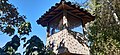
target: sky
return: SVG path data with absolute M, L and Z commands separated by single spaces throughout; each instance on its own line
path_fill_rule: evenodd
M 42 25 L 38 25 L 36 21 L 37 20 L 47 11 L 48 11 L 50 7 L 56 5 L 54 4 L 60 2 L 60 0 L 9 0 L 9 3 L 12 3 L 17 9 L 18 7 L 18 13 L 19 11 L 20 15 L 25 15 L 27 17 L 26 21 L 29 21 L 31 23 L 32 27 L 32 31 L 29 36 L 25 36 L 28 38 L 26 39 L 30 39 L 31 36 L 36 35 L 42 40 L 45 45 L 46 41 L 46 28 L 41 26 Z M 3 47 L 7 42 L 11 40 L 12 37 L 7 36 L 9 35 L 3 34 L 0 32 L 0 47 Z M 21 45 L 18 50 L 18 52 L 21 52 L 21 54 L 24 50 Z M 80 3 L 84 3 L 85 0 L 75 0 Z M 22 40 L 21 43 L 22 44 L 23 44 Z

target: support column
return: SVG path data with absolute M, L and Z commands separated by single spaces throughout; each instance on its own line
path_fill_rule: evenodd
M 84 28 L 86 27 L 82 27 L 83 29 L 83 34 L 85 35 L 86 34 Z
M 55 29 L 54 27 L 51 31 L 51 35 L 53 35 L 55 33 Z
M 47 29 L 47 37 L 51 36 L 50 35 L 50 26 L 48 24 Z
M 83 32 L 84 36 L 85 34 L 84 28 L 85 26 L 84 21 L 81 19 L 82 26 Z

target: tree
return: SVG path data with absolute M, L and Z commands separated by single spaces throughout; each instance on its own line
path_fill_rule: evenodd
M 0 48 L 0 55 L 20 55 L 20 53 L 15 53 L 20 45 L 20 39 L 16 34 L 12 39 L 11 41 L 7 42 L 5 46 L 2 48 Z
M 44 45 L 42 41 L 36 36 L 35 35 L 31 37 L 24 45 L 25 48 L 26 46 L 25 55 L 31 55 L 35 54 L 40 55 L 44 55 Z
M 26 55 L 53 55 L 55 54 L 51 51 L 48 51 L 45 46 L 41 40 L 42 39 L 38 39 L 40 38 L 35 35 L 31 37 L 24 45 L 25 48 L 26 46 L 26 49 L 24 53 Z
M 8 42 L 4 47 L 0 49 L 0 55 L 2 54 L 3 55 L 3 54 L 6 55 L 7 54 L 12 55 L 10 54 L 15 55 L 21 55 L 19 53 L 15 53 L 16 50 L 17 52 L 17 50 L 20 45 L 20 41 L 21 35 L 25 35 L 26 33 L 28 36 L 30 31 L 31 33 L 31 26 L 30 22 L 26 22 L 26 20 L 25 22 L 26 16 L 22 15 L 23 16 L 19 15 L 19 14 L 17 10 L 17 8 L 15 8 L 15 6 L 9 3 L 8 0 L 0 0 L 0 31 L 4 33 L 5 33 L 10 36 L 14 35 L 15 31 L 16 32 L 20 35 L 19 38 L 16 34 L 12 39 L 12 41 Z
M 119 35 L 120 31 L 120 27 L 119 29 L 120 25 L 120 13 L 119 15 L 120 11 L 120 5 L 117 4 L 120 4 L 120 1 L 118 0 L 106 0 L 108 1 L 104 0 L 90 0 L 89 8 L 90 6 L 90 8 L 94 8 L 92 14 L 93 12 L 96 18 L 95 17 L 95 21 L 92 22 L 87 25 L 86 26 L 87 31 L 90 43 L 91 53 L 93 55 L 116 55 L 120 54 L 120 36 L 119 38 L 120 34 Z
M 24 16 L 19 15 L 18 10 L 17 12 L 17 8 L 15 8 L 15 6 L 11 4 L 8 3 L 8 0 L 0 0 L 0 31 L 9 35 L 9 36 L 14 35 L 14 33 L 17 29 L 17 31 L 20 35 L 24 35 L 25 34 L 29 35 L 29 32 L 31 32 L 31 24 L 30 23 L 25 21 L 26 17 L 23 15 Z

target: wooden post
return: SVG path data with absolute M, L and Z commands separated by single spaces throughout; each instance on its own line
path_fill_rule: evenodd
M 55 28 L 53 28 L 51 32 L 51 34 L 52 36 L 55 32 Z
M 85 35 L 86 34 L 84 28 L 86 27 L 82 27 L 83 29 L 83 34 Z
M 84 21 L 81 19 L 83 31 L 84 36 L 85 34 L 84 28 L 85 26 Z
M 47 29 L 47 37 L 51 36 L 50 35 L 50 26 L 48 24 Z

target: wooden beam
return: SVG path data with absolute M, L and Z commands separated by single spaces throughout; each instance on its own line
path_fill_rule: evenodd
M 86 13 L 80 12 L 76 12 L 76 14 L 86 15 L 84 14 Z
M 80 18 L 82 23 L 83 30 L 83 34 L 85 34 L 84 27 L 85 26 L 84 22 L 81 17 L 78 16 L 68 11 L 65 11 L 75 17 Z
M 58 13 L 62 10 L 52 10 L 54 11 L 49 11 L 44 14 L 44 16 L 49 15 L 53 13 Z
M 58 13 L 60 12 L 55 11 L 57 12 L 53 11 L 55 12 L 50 12 L 50 13 L 43 16 L 41 17 L 44 18 L 48 18 L 52 17 Z
M 48 18 L 53 16 L 55 15 L 46 15 L 46 16 L 42 18 Z
M 72 7 L 67 4 L 64 4 L 64 5 L 66 9 L 67 10 L 71 10 L 76 9 Z
M 57 17 L 64 12 L 62 10 L 61 12 L 57 14 L 52 18 L 48 21 L 50 23 L 53 19 L 57 19 L 55 18 Z
M 56 10 L 54 11 L 53 11 L 46 15 L 55 15 L 61 12 L 63 10 Z
M 57 10 L 62 9 L 62 5 L 60 5 L 54 10 Z
M 66 11 L 67 13 L 77 18 L 80 18 L 82 22 L 82 18 L 68 11 Z

